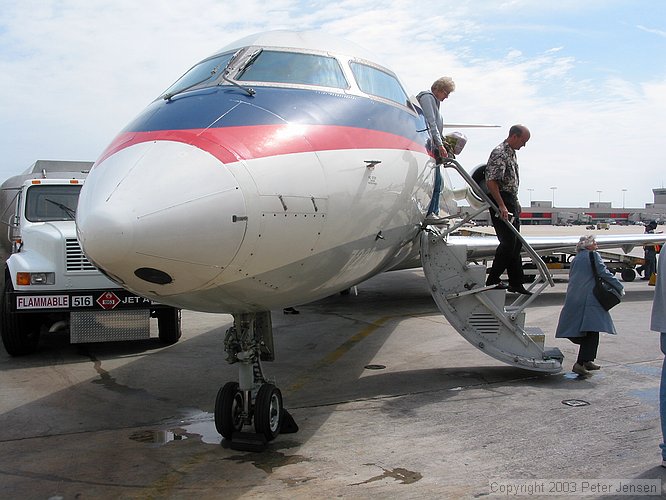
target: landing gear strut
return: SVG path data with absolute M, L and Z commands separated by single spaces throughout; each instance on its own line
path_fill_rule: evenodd
M 261 361 L 274 361 L 274 355 L 271 316 L 269 311 L 255 313 L 234 314 L 234 325 L 227 330 L 224 343 L 228 363 L 239 363 L 239 382 L 227 382 L 218 392 L 215 405 L 215 423 L 217 431 L 226 439 L 231 441 L 231 448 L 253 451 L 262 451 L 268 442 L 276 438 L 280 432 L 296 432 L 298 428 L 291 416 L 284 408 L 281 392 L 274 384 L 267 382 L 263 375 Z M 243 432 L 244 427 L 253 425 L 255 433 Z

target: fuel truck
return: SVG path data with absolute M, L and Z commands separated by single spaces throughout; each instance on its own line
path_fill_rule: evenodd
M 80 190 L 93 163 L 78 161 L 38 160 L 22 174 L 7 179 L 0 187 L 0 244 L 4 272 L 0 288 L 0 332 L 5 349 L 12 356 L 28 355 L 38 348 L 40 336 L 57 332 L 68 332 L 70 343 L 80 343 L 135 340 L 150 338 L 150 318 L 156 318 L 159 340 L 165 344 L 174 344 L 181 337 L 181 315 L 179 309 L 153 302 L 123 289 L 100 272 L 84 255 L 77 239 L 75 218 Z

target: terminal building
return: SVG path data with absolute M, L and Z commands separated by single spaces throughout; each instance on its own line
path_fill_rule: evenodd
M 653 188 L 654 203 L 646 203 L 645 208 L 613 208 L 611 202 L 590 202 L 587 208 L 554 207 L 552 201 L 532 201 L 530 206 L 521 208 L 522 212 L 520 218 L 521 224 L 528 225 L 582 225 L 606 223 L 625 225 L 644 223 L 648 221 L 655 220 L 662 224 L 666 222 L 666 188 Z M 479 224 L 490 225 L 490 216 L 486 211 L 473 219 Z

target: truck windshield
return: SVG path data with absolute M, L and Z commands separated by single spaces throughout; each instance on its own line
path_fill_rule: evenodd
M 27 190 L 25 215 L 27 220 L 34 222 L 61 221 L 74 220 L 80 192 L 81 188 L 81 184 L 73 185 L 42 185 L 33 185 Z

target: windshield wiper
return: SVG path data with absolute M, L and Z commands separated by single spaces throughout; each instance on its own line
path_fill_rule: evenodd
M 254 89 L 249 87 L 245 87 L 241 85 L 235 81 L 228 78 L 228 74 L 229 68 L 231 64 L 236 58 L 237 53 L 231 58 L 222 74 L 222 79 L 227 82 L 246 92 L 248 95 L 252 96 L 256 93 Z M 248 57 L 248 58 L 239 69 L 237 73 L 240 75 L 251 65 L 255 62 L 259 55 L 262 53 L 263 49 L 258 49 Z
M 76 211 L 67 206 L 61 203 L 55 201 L 51 199 L 45 198 L 45 201 L 54 204 L 70 216 L 72 220 L 74 220 L 76 215 Z
M 239 69 L 238 72 L 238 76 L 242 76 L 243 73 L 255 62 L 258 57 L 263 51 L 263 49 L 258 49 L 249 56 L 248 58 Z
M 181 89 L 176 90 L 170 93 L 164 95 L 163 100 L 169 100 L 175 96 L 207 81 L 211 78 L 217 73 L 219 68 L 222 63 L 220 63 L 212 69 L 209 75 L 201 80 L 196 82 Z

